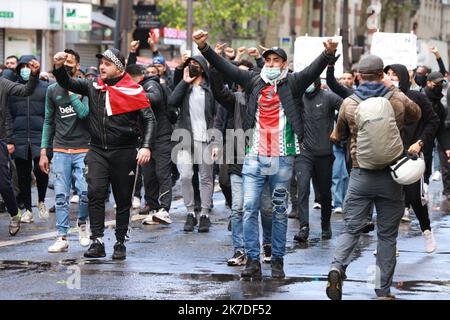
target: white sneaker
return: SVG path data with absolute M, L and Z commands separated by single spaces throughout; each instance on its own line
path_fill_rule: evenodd
M 342 214 L 343 210 L 341 207 L 338 207 L 334 209 L 334 213 L 337 214 Z
M 151 212 L 142 222 L 143 225 L 156 225 L 160 223 L 158 222 L 153 220 L 154 213 Z
M 46 207 L 44 202 L 39 202 L 37 208 L 38 206 L 39 213 L 39 217 L 42 219 L 48 219 L 49 217 L 49 212 L 47 208 Z
M 440 171 L 435 171 L 433 175 L 432 176 L 432 181 L 439 181 L 441 179 L 441 175 Z
M 435 251 L 436 249 L 436 243 L 433 232 L 429 230 L 425 230 L 423 233 L 423 235 L 425 242 L 426 253 L 431 253 Z
M 69 248 L 68 241 L 62 237 L 58 237 L 55 243 L 48 248 L 48 252 L 51 253 L 57 253 L 64 252 L 68 251 L 68 246 Z
M 409 208 L 405 208 L 404 214 L 402 218 L 401 219 L 402 222 L 411 222 L 410 213 Z
M 71 199 L 70 198 L 70 203 L 75 203 L 73 204 L 79 203 L 79 201 L 80 199 L 78 195 L 73 195 Z
M 315 201 L 313 208 L 314 209 L 321 209 L 321 204 L 316 202 Z
M 152 218 L 153 220 L 159 223 L 166 224 L 171 224 L 172 222 L 172 221 L 168 212 L 165 209 L 161 209 L 155 213 Z
M 85 247 L 90 245 L 90 233 L 87 224 L 81 224 L 79 227 L 79 242 L 81 246 Z
M 24 214 L 23 212 L 21 219 L 21 223 L 33 223 L 34 221 L 32 212 L 31 212 L 28 210 L 26 210 Z
M 133 199 L 132 204 L 132 208 L 135 209 L 140 209 L 141 205 L 141 199 L 137 197 L 134 196 Z

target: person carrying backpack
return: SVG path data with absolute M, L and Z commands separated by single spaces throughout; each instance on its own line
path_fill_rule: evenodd
M 400 135 L 406 123 L 420 120 L 421 112 L 419 106 L 409 99 L 388 80 L 384 80 L 383 62 L 378 56 L 368 55 L 360 61 L 358 68 L 362 82 L 353 95 L 345 99 L 341 107 L 336 127 L 331 136 L 331 140 L 342 140 L 350 136 L 350 145 L 352 165 L 348 190 L 343 209 L 344 217 L 344 225 L 342 233 L 338 238 L 333 261 L 328 277 L 326 293 L 331 300 L 342 300 L 342 283 L 346 276 L 345 272 L 353 257 L 352 254 L 359 241 L 360 236 L 366 224 L 369 209 L 374 203 L 377 213 L 377 231 L 378 239 L 376 263 L 376 279 L 379 279 L 375 290 L 377 297 L 391 299 L 390 288 L 396 263 L 396 240 L 400 223 L 404 208 L 404 198 L 402 186 L 395 182 L 391 175 L 389 166 L 403 155 L 403 143 Z

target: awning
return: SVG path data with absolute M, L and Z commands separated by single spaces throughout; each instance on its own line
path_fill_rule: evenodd
M 92 21 L 96 22 L 104 26 L 106 26 L 110 28 L 115 28 L 116 23 L 115 20 L 112 19 L 102 13 L 97 11 L 93 11 L 91 15 L 92 19 Z

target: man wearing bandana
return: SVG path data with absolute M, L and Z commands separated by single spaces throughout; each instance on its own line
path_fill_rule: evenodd
M 89 107 L 82 106 L 76 111 L 78 115 L 88 111 L 89 132 L 91 137 L 89 151 L 86 156 L 86 177 L 88 185 L 88 205 L 92 244 L 83 256 L 90 258 L 100 258 L 106 256 L 103 240 L 105 215 L 105 201 L 107 197 L 109 183 L 111 185 L 117 207 L 116 212 L 116 226 L 115 233 L 117 241 L 114 246 L 113 259 L 122 260 L 126 258 L 125 238 L 128 228 L 133 188 L 136 175 L 137 165 L 143 165 L 149 162 L 151 156 L 150 145 L 154 135 L 155 119 L 149 102 L 142 87 L 134 83 L 130 76 L 125 72 L 125 59 L 118 49 L 112 48 L 96 56 L 101 59 L 99 68 L 100 74 L 97 79 L 91 80 L 70 78 L 64 66 L 67 56 L 66 52 L 59 52 L 54 57 L 54 74 L 60 86 L 72 92 L 89 98 Z

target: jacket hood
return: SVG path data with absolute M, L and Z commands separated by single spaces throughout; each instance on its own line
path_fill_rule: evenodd
M 157 81 L 155 82 L 160 83 L 160 76 L 158 75 L 146 75 L 144 78 L 139 84 L 143 86 L 148 82 L 151 81 Z
M 356 95 L 363 100 L 370 99 L 368 98 L 375 97 L 381 97 L 385 95 L 390 91 L 386 88 L 383 83 L 373 82 L 366 82 L 364 83 L 359 85 L 355 92 Z
M 393 65 L 386 66 L 384 70 L 385 74 L 390 69 L 391 69 L 395 72 L 399 79 L 399 89 L 404 93 L 406 93 L 409 89 L 411 85 L 410 82 L 409 78 L 409 73 L 406 67 L 406 66 L 399 64 L 391 64 Z
M 204 72 L 205 77 L 204 77 L 207 84 L 209 85 L 210 83 L 210 74 L 207 60 L 202 56 L 198 55 L 196 56 L 195 56 L 188 58 L 184 64 L 184 67 L 188 66 L 190 61 L 193 60 L 200 64 Z
M 33 55 L 24 55 L 22 56 L 21 56 L 18 62 L 16 69 L 17 74 L 20 74 L 20 68 L 22 64 L 28 64 L 32 59 L 36 60 L 36 57 Z

